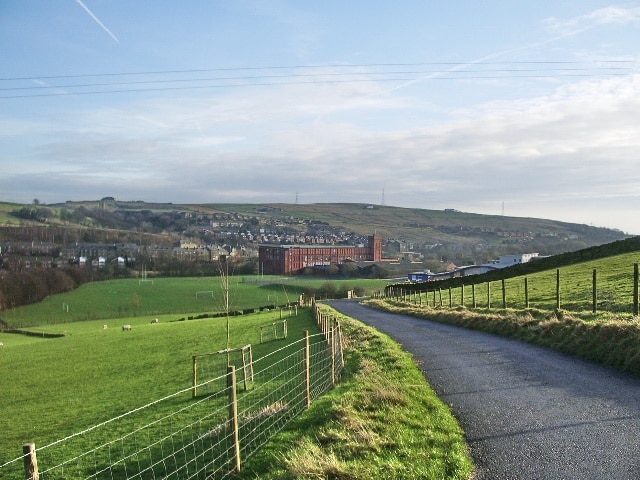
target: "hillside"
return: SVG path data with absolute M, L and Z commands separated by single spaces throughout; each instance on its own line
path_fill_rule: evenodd
M 576 240 L 585 246 L 605 243 L 624 238 L 625 234 L 616 230 L 544 219 L 475 214 L 455 211 L 433 210 L 364 204 L 349 204 L 328 203 L 324 204 L 223 204 L 189 205 L 195 210 L 203 211 L 203 207 L 219 212 L 232 212 L 251 217 L 264 218 L 272 218 L 284 220 L 293 217 L 297 219 L 319 222 L 363 235 L 369 235 L 375 232 L 388 239 L 398 239 L 407 242 L 432 244 L 441 243 L 454 243 L 469 244 L 508 238 L 552 237 L 561 240 Z
M 384 257 L 404 262 L 431 262 L 414 267 L 440 270 L 450 263 L 461 264 L 481 263 L 505 254 L 527 252 L 551 255 L 609 243 L 626 237 L 621 231 L 545 219 L 474 214 L 450 210 L 445 211 L 363 204 L 194 204 L 150 203 L 138 201 L 120 201 L 110 197 L 97 200 L 45 205 L 36 203 L 31 205 L 0 203 L 0 241 L 47 242 L 126 242 L 142 245 L 175 245 L 186 239 L 202 245 L 228 245 L 245 248 L 264 243 L 296 243 L 355 244 L 365 242 L 367 236 L 376 233 L 384 238 Z

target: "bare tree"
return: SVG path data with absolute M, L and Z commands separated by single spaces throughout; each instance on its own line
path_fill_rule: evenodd
M 219 278 L 223 294 L 223 303 L 226 320 L 226 341 L 227 363 L 229 366 L 230 360 L 230 303 L 229 299 L 230 295 L 230 286 L 229 265 L 228 256 L 225 255 L 220 257 L 218 262 Z

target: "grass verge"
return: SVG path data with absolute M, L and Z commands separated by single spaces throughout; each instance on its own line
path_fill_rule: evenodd
M 365 303 L 372 307 L 395 313 L 410 315 L 438 322 L 496 334 L 544 346 L 606 365 L 640 376 L 640 321 L 639 317 L 618 316 L 614 314 L 569 313 L 561 310 L 552 312 L 533 309 L 524 310 L 468 309 L 464 307 L 451 308 L 422 306 L 400 301 L 386 300 L 369 300 Z
M 461 429 L 448 408 L 434 393 L 412 358 L 387 336 L 359 322 L 334 312 L 340 320 L 345 340 L 344 350 L 345 368 L 341 381 L 335 389 L 312 404 L 308 411 L 288 426 L 245 463 L 240 478 L 279 479 L 318 478 L 345 479 L 368 479 L 375 478 L 398 479 L 416 478 L 427 479 L 469 479 L 473 469 Z

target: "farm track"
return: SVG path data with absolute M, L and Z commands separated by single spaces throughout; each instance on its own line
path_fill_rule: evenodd
M 329 304 L 341 312 L 376 328 L 392 337 L 414 356 L 427 379 L 442 400 L 450 406 L 465 432 L 470 451 L 477 469 L 475 480 L 522 479 L 598 479 L 637 480 L 640 476 L 640 379 L 599 365 L 543 348 L 485 333 L 444 325 L 407 316 L 392 314 L 365 307 L 354 301 L 334 301 Z

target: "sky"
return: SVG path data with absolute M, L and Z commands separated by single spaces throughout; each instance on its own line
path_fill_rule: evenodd
M 0 201 L 46 204 L 103 198 L 181 203 L 311 203 L 348 202 L 431 209 L 451 208 L 472 213 L 543 218 L 617 229 L 630 234 L 640 234 L 640 1 L 557 0 L 521 1 L 365 1 L 135 0 L 3 0 L 0 4 Z

